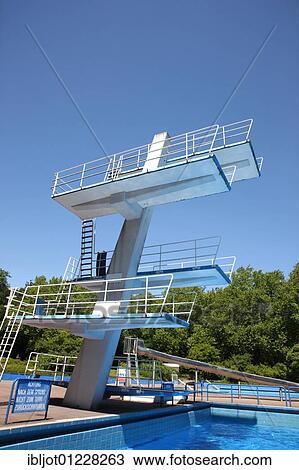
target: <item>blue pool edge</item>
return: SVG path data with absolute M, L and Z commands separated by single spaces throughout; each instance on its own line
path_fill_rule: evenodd
M 4 447 L 12 445 L 32 442 L 37 440 L 69 435 L 89 431 L 137 422 L 185 413 L 212 408 L 229 409 L 233 410 L 278 413 L 295 415 L 299 415 L 299 409 L 281 407 L 248 405 L 242 404 L 242 405 L 214 402 L 202 402 L 202 403 L 178 405 L 174 407 L 172 406 L 141 411 L 124 413 L 120 415 L 116 415 L 93 418 L 81 418 L 73 420 L 68 420 L 58 421 L 51 423 L 46 422 L 23 426 L 18 426 L 8 427 L 0 429 L 0 449 Z

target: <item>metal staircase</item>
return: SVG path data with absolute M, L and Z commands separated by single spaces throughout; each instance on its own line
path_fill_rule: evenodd
M 11 354 L 26 313 L 27 313 L 26 308 L 33 307 L 34 312 L 38 306 L 39 300 L 39 296 L 37 295 L 34 305 L 30 305 L 26 303 L 26 289 L 23 293 L 16 289 L 11 289 L 6 308 L 6 311 L 0 326 L 0 336 L 2 333 L 0 345 L 0 381 L 1 381 Z M 69 285 L 68 281 L 73 277 L 73 273 L 77 268 L 77 260 L 70 259 L 62 279 L 63 282 L 57 294 L 55 314 L 59 314 L 63 307 L 59 307 L 65 296 L 69 291 Z M 43 308 L 43 300 L 41 297 L 41 308 Z
M 95 222 L 94 218 L 82 221 L 81 244 L 80 269 L 80 278 L 92 278 L 93 266 L 94 241 Z
M 20 309 L 23 301 L 14 303 L 19 294 L 23 300 L 25 294 L 17 293 L 17 289 L 12 289 L 9 297 L 5 315 L 1 323 L 0 332 L 5 331 L 1 339 L 0 348 L 0 380 L 1 382 L 4 373 L 13 348 L 22 323 L 24 317 L 27 311 L 20 311 Z

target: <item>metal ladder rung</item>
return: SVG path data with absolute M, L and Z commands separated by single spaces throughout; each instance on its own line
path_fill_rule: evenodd
M 89 219 L 82 222 L 81 231 L 81 245 L 80 268 L 80 273 L 81 277 L 92 277 L 93 261 L 94 237 L 94 220 Z
M 14 306 L 14 297 L 18 295 L 14 290 L 13 293 L 9 298 L 7 306 L 6 311 L 5 317 L 8 320 L 5 325 L 5 319 L 3 321 L 2 326 L 5 326 L 3 334 L 0 344 L 0 364 L 1 368 L 0 373 L 0 380 L 1 380 L 10 356 L 18 334 L 24 317 L 26 313 L 22 308 L 22 303 L 24 300 L 24 293 L 21 301 L 17 307 Z

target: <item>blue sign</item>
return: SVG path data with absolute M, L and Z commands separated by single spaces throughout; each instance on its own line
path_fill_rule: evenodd
M 26 413 L 31 412 L 42 411 L 47 412 L 50 395 L 51 387 L 51 382 L 47 380 L 18 379 L 17 383 L 16 390 L 12 408 L 12 413 Z

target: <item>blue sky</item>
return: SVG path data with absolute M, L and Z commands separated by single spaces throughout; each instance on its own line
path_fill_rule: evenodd
M 71 91 L 108 153 L 147 143 L 157 131 L 166 130 L 173 135 L 211 124 L 272 27 L 278 25 L 273 35 L 222 115 L 220 122 L 224 124 L 251 117 L 255 118 L 252 139 L 256 154 L 264 157 L 264 171 L 260 179 L 235 184 L 229 193 L 156 208 L 148 238 L 149 244 L 221 234 L 223 238 L 221 255 L 237 255 L 239 265 L 248 265 L 265 270 L 281 269 L 287 273 L 298 260 L 298 108 L 299 4 L 294 0 L 234 0 L 214 1 L 192 0 L 177 2 L 168 0 L 147 2 L 133 1 L 17 1 L 2 0 L 0 27 L 0 93 L 1 111 L 0 115 L 1 197 L 0 266 L 11 273 L 13 285 L 21 285 L 38 274 L 61 275 L 69 255 L 79 255 L 80 220 L 50 199 L 50 186 L 54 171 L 101 156 L 102 152 L 26 29 L 29 25 Z M 119 217 L 98 219 L 97 230 L 98 248 L 111 249 L 121 221 Z

